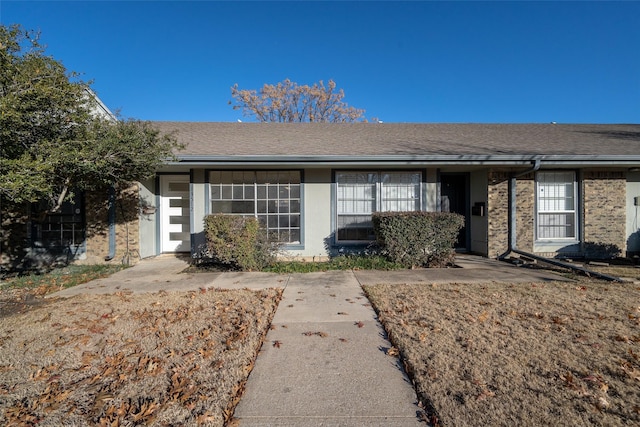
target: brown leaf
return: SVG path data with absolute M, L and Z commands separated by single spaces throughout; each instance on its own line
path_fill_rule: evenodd
M 280 348 L 282 344 L 282 342 L 278 340 L 274 340 L 276 341 L 273 341 L 273 347 L 278 348 Z
M 358 321 L 353 324 L 355 325 L 359 328 L 360 328 L 364 327 L 364 323 L 362 321 Z
M 320 332 L 316 332 L 306 331 L 308 332 L 304 332 L 303 335 L 308 336 L 312 336 L 316 335 L 321 337 L 324 338 L 328 336 L 328 334 L 324 332 L 318 331 Z

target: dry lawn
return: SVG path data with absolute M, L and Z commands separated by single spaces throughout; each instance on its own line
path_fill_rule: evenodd
M 598 425 L 605 426 L 640 425 L 640 287 L 636 284 L 623 284 L 584 280 L 572 283 L 488 284 L 457 284 L 379 285 L 365 288 L 395 346 L 399 348 L 406 367 L 427 410 L 429 422 L 433 425 L 456 426 Z
M 248 291 L 202 290 L 198 292 L 180 293 L 126 294 L 92 296 L 84 295 L 67 299 L 47 300 L 34 305 L 16 305 L 12 313 L 4 309 L 0 317 L 0 425 L 98 425 L 111 426 L 154 425 L 222 425 L 231 415 L 281 296 L 281 290 Z

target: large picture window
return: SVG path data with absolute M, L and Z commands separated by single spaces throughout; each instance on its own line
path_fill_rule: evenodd
M 336 179 L 337 241 L 370 241 L 375 240 L 371 218 L 372 213 L 378 211 L 412 211 L 421 210 L 421 192 L 422 173 L 418 171 L 394 172 L 346 171 L 344 172 L 336 172 Z
M 575 173 L 571 171 L 544 171 L 536 174 L 537 198 L 536 203 L 537 209 L 537 240 L 577 239 L 577 199 Z
M 274 239 L 280 242 L 295 244 L 301 242 L 301 171 L 211 171 L 210 176 L 210 189 L 211 213 L 235 214 L 256 217 Z

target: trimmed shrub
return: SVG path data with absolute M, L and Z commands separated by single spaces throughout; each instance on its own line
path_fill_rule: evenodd
M 585 258 L 590 259 L 600 259 L 605 260 L 618 258 L 622 253 L 621 249 L 617 245 L 609 243 L 593 242 L 584 242 L 584 252 Z
M 207 242 L 208 255 L 213 261 L 227 266 L 232 269 L 247 270 L 260 270 L 271 264 L 275 257 L 275 246 L 269 242 L 266 233 L 261 227 L 257 219 L 253 217 L 246 217 L 235 215 L 212 214 L 205 217 L 205 230 Z
M 409 267 L 443 267 L 452 262 L 454 257 L 454 247 L 458 234 L 464 223 L 464 216 L 454 213 L 413 211 L 415 212 L 377 212 L 372 215 L 374 229 L 378 243 L 383 251 L 391 261 Z

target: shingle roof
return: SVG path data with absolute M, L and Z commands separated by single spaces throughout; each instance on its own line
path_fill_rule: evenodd
M 178 155 L 187 157 L 268 156 L 316 156 L 326 158 L 338 156 L 420 156 L 431 155 L 442 156 L 481 155 L 494 156 L 533 156 L 540 155 L 613 157 L 626 156 L 640 161 L 640 125 L 578 124 L 422 124 L 400 123 L 358 123 L 342 124 L 320 123 L 250 123 L 194 122 L 153 122 L 154 126 L 163 132 L 176 131 L 178 140 L 186 145 L 186 149 Z

